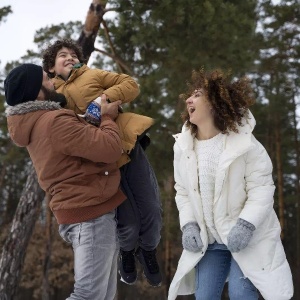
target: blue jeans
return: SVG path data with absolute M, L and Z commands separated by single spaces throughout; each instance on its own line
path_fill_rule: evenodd
M 117 257 L 119 249 L 117 239 L 115 212 L 113 211 L 95 219 L 85 222 L 75 224 L 63 225 L 59 225 L 59 232 L 62 238 L 67 242 L 72 244 L 74 255 L 74 268 L 75 276 L 74 291 L 67 300 L 113 300 L 116 293 L 117 283 Z
M 205 254 L 196 266 L 196 290 L 195 292 L 196 300 L 220 300 L 227 277 L 229 280 L 229 298 L 232 300 L 257 300 L 259 296 L 257 290 L 248 278 L 245 278 L 240 268 L 225 245 L 215 243 L 209 245 Z

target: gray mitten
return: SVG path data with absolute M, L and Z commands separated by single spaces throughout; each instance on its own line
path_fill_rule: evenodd
M 186 250 L 193 252 L 198 252 L 202 250 L 203 244 L 200 235 L 200 229 L 197 223 L 195 222 L 190 222 L 183 226 L 182 229 L 183 234 L 182 235 L 182 240 L 183 248 Z
M 227 239 L 228 245 L 227 247 L 229 251 L 234 252 L 238 252 L 243 249 L 247 246 L 253 234 L 254 229 L 255 231 L 255 226 L 252 224 L 240 218 L 237 221 L 236 225 L 232 228 L 228 235 Z

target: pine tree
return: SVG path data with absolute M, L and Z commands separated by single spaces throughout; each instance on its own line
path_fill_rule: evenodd
M 299 172 L 299 133 L 297 116 L 299 96 L 299 5 L 296 0 L 288 1 L 281 1 L 279 5 L 273 5 L 271 1 L 260 1 L 261 6 L 257 6 L 257 1 L 218 0 L 206 1 L 161 0 L 139 1 L 130 0 L 122 1 L 113 0 L 105 2 L 105 9 L 114 11 L 114 18 L 107 20 L 105 12 L 97 38 L 101 43 L 99 47 L 94 47 L 94 52 L 100 54 L 94 61 L 95 66 L 127 73 L 137 78 L 141 87 L 141 93 L 138 99 L 125 109 L 155 117 L 156 123 L 149 133 L 152 141 L 147 153 L 154 167 L 160 183 L 164 212 L 164 235 L 161 245 L 166 283 L 168 283 L 176 268 L 176 263 L 181 250 L 180 232 L 178 226 L 178 219 L 174 201 L 172 158 L 173 134 L 181 130 L 180 113 L 185 105 L 178 101 L 178 95 L 185 90 L 185 83 L 189 78 L 192 70 L 203 66 L 207 69 L 216 68 L 231 69 L 233 77 L 248 74 L 257 82 L 258 103 L 252 108 L 257 121 L 255 134 L 267 149 L 273 161 L 275 180 L 277 188 L 275 205 L 284 228 L 284 243 L 290 262 L 297 261 L 299 271 L 300 243 L 299 230 L 300 219 Z M 24 177 L 19 177 L 21 164 L 16 162 L 19 156 L 15 150 L 9 155 L 9 146 L 4 115 L 0 113 L 1 131 L 0 141 L 1 161 L 0 187 L 2 195 L 1 208 L 5 207 L 5 212 L 14 211 L 6 205 L 14 203 L 13 199 L 19 199 L 16 193 L 21 194 Z M 82 23 L 74 21 L 67 24 L 60 24 L 41 29 L 36 33 L 35 40 L 40 49 L 53 39 L 68 37 L 79 40 Z M 20 61 L 38 61 L 40 54 L 29 51 Z M 0 23 L 11 11 L 9 7 L 4 10 L 0 8 Z M 258 17 L 260 21 L 258 36 L 255 30 Z M 296 273 L 295 282 L 299 282 L 300 275 Z M 11 182 L 6 174 L 13 174 Z M 148 290 L 140 286 L 146 296 Z M 168 284 L 163 287 L 165 296 Z M 137 296 L 136 291 L 131 293 L 133 297 Z M 281 199 L 280 210 L 277 202 Z M 297 298 L 299 293 L 295 284 Z M 129 293 L 127 287 L 122 290 Z M 14 66 L 10 64 L 7 70 Z
M 261 44 L 260 57 L 256 64 L 257 68 L 256 72 L 258 91 L 265 113 L 265 118 L 260 118 L 260 123 L 264 122 L 264 126 L 257 126 L 261 133 L 261 142 L 267 145 L 274 165 L 274 175 L 276 186 L 276 206 L 282 229 L 282 238 L 293 273 L 295 282 L 299 282 L 300 278 L 299 270 L 300 244 L 299 228 L 300 224 L 299 167 L 299 128 L 297 115 L 299 108 L 299 100 L 300 44 L 300 12 L 299 1 L 282 1 L 276 6 L 270 1 L 262 1 L 260 9 L 260 24 Z M 300 292 L 298 285 L 295 285 L 295 299 L 299 298 Z

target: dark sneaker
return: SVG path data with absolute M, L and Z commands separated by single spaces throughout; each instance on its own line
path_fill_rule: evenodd
M 121 281 L 125 282 L 127 284 L 131 285 L 135 283 L 137 279 L 137 272 L 135 262 L 134 249 L 130 251 L 126 251 L 120 250 L 119 261 L 119 273 L 121 276 Z
M 156 287 L 160 286 L 162 281 L 162 277 L 159 268 L 156 257 L 156 250 L 149 251 L 145 251 L 145 250 L 139 247 L 136 252 L 136 255 L 140 263 L 142 264 L 145 277 L 146 277 L 149 284 Z

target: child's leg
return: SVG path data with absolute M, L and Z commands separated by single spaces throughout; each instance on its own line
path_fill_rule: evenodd
M 126 175 L 127 173 L 127 168 L 128 164 L 120 168 L 121 176 L 121 188 L 127 197 L 127 198 L 117 209 L 117 225 L 119 241 L 121 250 L 128 251 L 135 249 L 139 237 L 140 225 L 140 221 L 139 212 L 130 188 L 128 184 Z
M 127 181 L 126 174 L 127 165 L 120 168 L 121 176 L 121 188 L 128 198 L 117 208 L 117 225 L 120 248 L 119 262 L 118 266 L 122 281 L 130 285 L 135 283 L 137 279 L 137 273 L 135 261 L 135 250 L 138 239 L 139 238 L 140 222 L 139 212 L 134 199 L 130 188 Z
M 138 242 L 143 249 L 149 251 L 156 248 L 160 240 L 160 232 L 162 225 L 161 210 L 161 206 L 159 194 L 159 190 L 155 174 L 142 148 L 138 142 L 131 153 L 131 161 L 120 169 L 121 173 L 121 186 L 128 199 L 119 206 L 117 211 L 118 227 L 118 232 L 121 250 L 129 251 L 135 248 Z
M 147 251 L 150 251 L 155 249 L 159 243 L 161 237 L 160 233 L 162 225 L 161 206 L 158 184 L 153 170 L 146 156 L 144 151 L 138 142 L 130 155 L 131 161 L 126 166 L 125 176 L 139 214 L 136 218 L 140 218 L 139 240 L 138 240 L 140 247 Z
M 138 240 L 140 247 L 147 251 L 150 251 L 156 248 L 160 240 L 160 233 L 162 225 L 161 210 L 161 204 L 159 194 L 159 190 L 156 178 L 153 170 L 146 156 L 144 151 L 139 143 L 137 143 L 130 156 L 131 160 L 126 166 L 126 171 L 125 173 L 127 182 L 139 213 L 140 223 L 139 240 Z
M 130 155 L 131 161 L 125 166 L 123 176 L 126 177 L 127 190 L 126 191 L 129 196 L 132 209 L 136 215 L 135 218 L 140 222 L 136 222 L 138 233 L 136 241 L 139 245 L 136 252 L 136 256 L 142 265 L 144 273 L 151 286 L 160 286 L 162 278 L 156 256 L 156 248 L 160 240 L 160 231 L 162 226 L 161 211 L 161 205 L 159 195 L 159 190 L 156 178 L 153 170 L 140 144 L 138 142 Z M 124 281 L 130 284 L 136 279 L 136 272 L 134 259 L 131 252 L 124 253 L 121 249 L 120 268 L 120 273 Z M 128 231 L 131 232 L 130 226 L 133 226 L 133 217 L 130 221 L 131 216 L 127 216 L 123 223 L 123 232 L 126 232 L 126 219 L 128 223 Z M 120 206 L 119 213 L 124 214 Z

